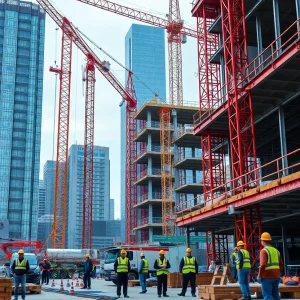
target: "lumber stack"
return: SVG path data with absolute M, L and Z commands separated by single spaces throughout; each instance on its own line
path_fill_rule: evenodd
M 205 286 L 198 286 L 198 298 L 201 298 L 207 300 L 211 300 L 230 299 L 238 299 L 242 297 L 241 290 L 239 286 L 216 286 L 218 285 L 212 286 L 207 285 Z
M 11 300 L 11 296 L 13 291 L 12 283 L 12 279 L 8 278 L 0 278 L 0 299 L 3 300 Z
M 174 272 L 176 273 L 169 273 L 168 276 L 168 288 L 181 288 L 182 286 L 182 276 L 180 273 Z M 196 275 L 196 286 L 201 285 L 208 285 L 211 283 L 213 275 L 213 273 L 210 273 L 206 272 L 204 273 L 200 273 Z M 189 285 L 187 286 L 190 286 L 190 282 Z

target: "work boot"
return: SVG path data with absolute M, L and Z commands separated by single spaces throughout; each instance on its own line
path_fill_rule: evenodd
M 194 294 L 192 294 L 192 297 L 196 297 L 196 295 Z
M 162 296 L 164 297 L 168 297 L 170 296 L 166 294 L 164 295 Z
M 185 296 L 185 295 L 181 293 L 179 293 L 178 296 L 186 297 Z
M 125 296 L 123 297 L 125 298 L 131 298 L 127 295 Z

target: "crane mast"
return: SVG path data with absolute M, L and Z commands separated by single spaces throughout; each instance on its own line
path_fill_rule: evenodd
M 92 249 L 92 218 L 93 212 L 92 208 L 93 200 L 93 178 L 94 170 L 93 166 L 94 158 L 94 117 L 95 95 L 95 63 L 94 58 L 90 55 L 87 56 L 86 73 L 86 82 L 85 105 L 85 120 L 84 153 L 84 176 L 83 199 L 83 213 L 82 236 L 82 249 Z

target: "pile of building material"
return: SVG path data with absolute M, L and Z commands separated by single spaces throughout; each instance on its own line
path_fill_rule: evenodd
M 177 273 L 169 273 L 168 276 L 168 288 L 181 288 L 182 286 L 182 276 L 181 274 L 176 272 Z M 206 273 L 202 273 L 196 274 L 196 286 L 201 285 L 207 285 L 211 283 L 213 275 L 213 273 L 212 273 L 204 272 Z M 190 286 L 190 282 L 189 285 L 187 286 Z
M 6 278 L 0 278 L 0 299 L 3 300 L 11 300 L 11 296 L 13 291 L 12 283 L 12 279 Z

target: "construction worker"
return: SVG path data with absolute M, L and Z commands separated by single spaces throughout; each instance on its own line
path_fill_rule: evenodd
M 146 280 L 148 276 L 149 267 L 149 263 L 148 260 L 145 259 L 145 257 L 144 253 L 141 253 L 140 256 L 141 259 L 138 272 L 139 272 L 139 278 L 140 284 L 142 291 L 141 290 L 140 294 L 143 294 L 147 292 L 147 285 Z
M 18 300 L 18 290 L 20 283 L 22 291 L 21 294 L 23 300 L 25 299 L 26 291 L 26 275 L 30 269 L 29 263 L 27 259 L 25 258 L 24 257 L 24 250 L 20 249 L 18 252 L 18 259 L 16 259 L 13 263 L 11 268 L 13 276 L 14 276 L 14 300 Z
M 46 284 L 47 285 L 49 285 L 50 274 L 50 270 L 51 268 L 50 264 L 46 258 L 45 258 L 42 265 L 42 282 Z
M 114 268 L 117 278 L 117 296 L 121 298 L 121 288 L 123 285 L 123 292 L 124 298 L 129 298 L 127 290 L 128 288 L 128 274 L 131 270 L 129 259 L 126 257 L 126 253 L 125 249 L 121 249 L 121 257 L 117 258 L 114 264 Z
M 231 267 L 233 280 L 237 281 L 237 274 L 236 263 L 238 256 L 238 249 L 239 248 L 235 247 L 231 257 Z
M 169 272 L 168 269 L 171 267 L 169 261 L 165 258 L 164 253 L 165 255 L 164 250 L 160 250 L 159 254 L 159 258 L 155 260 L 154 267 L 157 271 L 157 287 L 158 297 L 162 297 L 161 296 L 163 290 L 163 296 L 165 297 L 169 297 L 167 294 L 167 276 Z
M 244 248 L 245 245 L 243 241 L 239 241 L 237 244 L 238 252 L 238 257 L 236 261 L 236 267 L 238 274 L 238 281 L 242 292 L 243 298 L 241 299 L 246 300 L 250 300 L 251 298 L 249 281 L 250 277 L 250 268 L 251 270 L 250 256 L 249 252 L 245 249 Z
M 192 251 L 189 247 L 186 250 L 186 256 L 182 258 L 182 259 L 179 266 L 179 272 L 182 273 L 183 277 L 183 284 L 181 293 L 178 294 L 178 296 L 182 296 L 184 297 L 187 290 L 187 288 L 189 281 L 191 284 L 191 291 L 192 297 L 196 297 L 196 275 L 198 272 L 198 264 L 196 258 L 192 256 Z
M 261 236 L 261 243 L 264 248 L 260 252 L 260 265 L 258 277 L 258 282 L 260 282 L 262 287 L 262 292 L 265 300 L 273 299 L 276 300 L 281 300 L 279 293 L 278 288 L 280 280 L 280 275 L 282 271 L 283 267 L 283 263 L 279 251 L 275 247 L 271 246 L 272 237 L 268 232 L 264 232 Z
M 86 254 L 86 260 L 84 264 L 84 276 L 83 280 L 84 282 L 84 286 L 80 289 L 91 289 L 91 282 L 92 268 L 93 266 L 92 261 L 89 254 Z

